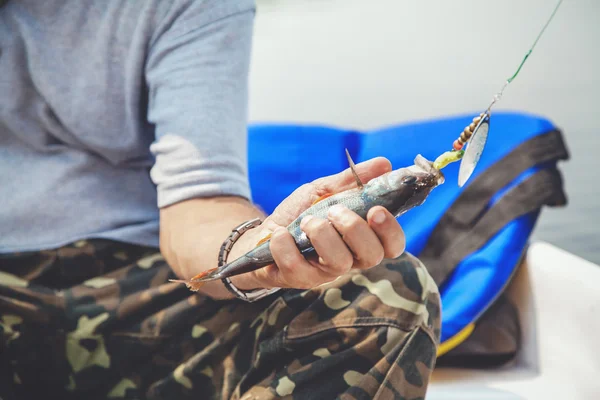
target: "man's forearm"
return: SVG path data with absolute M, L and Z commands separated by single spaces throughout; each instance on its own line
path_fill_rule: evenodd
M 160 243 L 161 251 L 176 274 L 183 279 L 189 279 L 199 273 L 217 266 L 219 249 L 233 228 L 245 221 L 258 217 L 265 218 L 264 214 L 247 200 L 237 197 L 230 196 L 202 199 L 192 199 L 177 203 L 160 210 Z M 257 234 L 251 231 L 242 236 L 233 248 L 230 256 L 231 260 L 238 257 L 256 244 Z M 206 283 L 200 291 L 214 298 L 228 298 L 232 297 L 220 281 Z M 250 289 L 253 284 L 246 279 L 238 278 L 236 283 L 243 289 Z

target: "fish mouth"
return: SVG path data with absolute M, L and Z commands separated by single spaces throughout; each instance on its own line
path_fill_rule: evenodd
M 415 157 L 413 166 L 408 167 L 411 171 L 422 177 L 420 180 L 424 186 L 429 186 L 434 187 L 443 184 L 445 181 L 445 177 L 441 171 L 433 167 L 433 162 L 428 160 L 420 154 Z

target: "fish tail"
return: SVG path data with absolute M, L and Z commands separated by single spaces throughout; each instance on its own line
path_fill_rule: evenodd
M 171 282 L 180 283 L 184 283 L 187 287 L 189 289 L 193 291 L 197 291 L 207 282 L 212 280 L 219 279 L 218 274 L 219 273 L 218 268 L 214 268 L 204 271 L 188 280 L 174 279 L 168 280 Z
M 176 283 L 184 283 L 187 287 L 189 289 L 193 291 L 197 291 L 206 283 L 204 282 L 195 282 L 191 280 L 181 280 L 171 279 L 168 281 Z

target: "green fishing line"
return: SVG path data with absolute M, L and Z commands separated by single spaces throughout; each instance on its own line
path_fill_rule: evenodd
M 550 17 L 538 35 L 530 49 L 525 56 L 522 61 L 517 70 L 507 81 L 509 83 L 513 81 L 516 77 L 520 71 L 525 62 L 537 44 L 537 43 L 543 34 L 549 24 L 558 10 L 563 0 L 559 0 L 559 1 Z
M 533 51 L 538 42 L 555 15 L 563 1 L 564 0 L 559 0 L 552 13 L 548 20 L 539 33 L 530 49 L 526 54 L 518 67 L 516 71 L 511 77 L 507 79 L 499 92 L 494 95 L 491 103 L 486 110 L 485 114 L 488 114 L 493 106 L 502 96 L 505 89 L 517 76 L 521 70 L 524 64 L 530 55 Z

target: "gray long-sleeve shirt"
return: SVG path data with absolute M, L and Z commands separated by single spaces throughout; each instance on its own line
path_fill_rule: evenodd
M 247 83 L 254 12 L 254 0 L 10 0 L 0 8 L 0 253 L 51 248 L 85 238 L 105 238 L 152 246 L 158 246 L 158 208 L 190 198 L 223 195 L 250 197 L 246 162 Z

